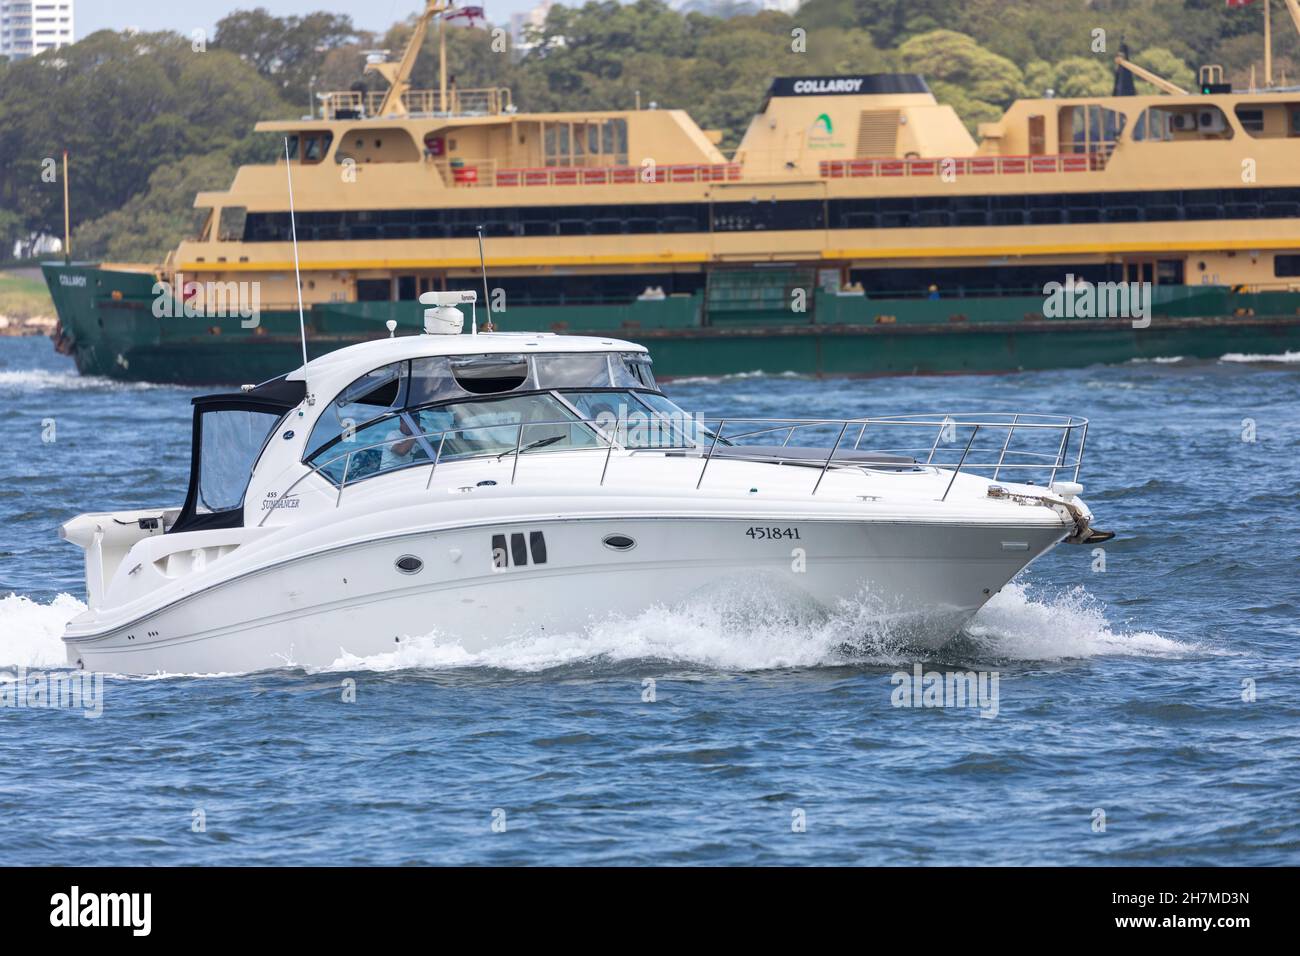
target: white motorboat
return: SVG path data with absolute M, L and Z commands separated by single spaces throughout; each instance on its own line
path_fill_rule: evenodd
M 657 387 L 646 348 L 620 340 L 535 333 L 461 333 L 460 314 L 442 293 L 426 313 L 426 334 L 386 338 L 335 351 L 264 385 L 195 399 L 189 492 L 182 507 L 84 514 L 62 525 L 61 536 L 84 549 L 88 609 L 68 624 L 64 637 L 70 662 L 86 669 L 127 674 L 238 672 L 292 666 L 315 667 L 386 652 L 414 639 L 455 642 L 470 651 L 534 635 L 581 631 L 594 620 L 723 595 L 745 587 L 831 609 L 846 601 L 865 601 L 902 639 L 928 648 L 943 643 L 1027 564 L 1060 542 L 1101 542 L 1078 484 L 1087 420 L 1027 415 L 932 415 L 850 419 L 708 420 L 686 414 Z

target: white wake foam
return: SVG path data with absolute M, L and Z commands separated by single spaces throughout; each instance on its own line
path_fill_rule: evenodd
M 772 378 L 784 378 L 793 379 L 810 378 L 808 375 L 790 370 L 779 372 L 769 372 L 762 370 L 751 370 L 751 371 L 711 376 L 695 376 L 675 377 L 664 379 L 675 385 L 702 384 L 715 384 L 753 379 Z
M 898 666 L 915 660 L 919 652 L 906 646 L 870 600 L 845 601 L 832 614 L 789 601 L 786 596 L 748 593 L 726 601 L 712 600 L 596 620 L 578 632 L 529 635 L 474 653 L 436 631 L 403 641 L 394 651 L 365 657 L 343 655 L 324 671 L 478 668 L 534 673 L 585 662 L 655 661 L 726 671 L 759 671 L 788 668 L 857 665 Z M 978 657 L 996 660 L 1045 660 L 1115 655 L 1169 657 L 1205 652 L 1201 646 L 1180 642 L 1150 631 L 1123 629 L 1109 623 L 1103 604 L 1081 587 L 1048 594 L 1013 581 L 966 626 L 963 659 L 973 646 Z M 83 602 L 63 593 L 45 605 L 15 594 L 0 598 L 0 667 L 46 668 L 67 666 L 61 635 L 68 620 L 85 610 Z M 922 655 L 942 658 L 943 650 Z
M 1129 631 L 1114 628 L 1107 619 L 1104 605 L 1081 586 L 1041 597 L 1021 582 L 1012 582 L 991 600 L 966 627 L 966 634 L 987 656 L 1017 660 L 1044 660 L 1115 655 L 1140 656 L 1177 656 L 1203 650 L 1199 646 L 1179 642 L 1149 631 Z
M 10 595 L 0 598 L 0 667 L 14 667 L 43 668 L 67 666 L 67 657 L 61 638 L 65 626 L 70 619 L 86 610 L 84 603 L 69 594 L 61 594 L 48 604 L 37 603 L 24 596 Z
M 45 369 L 0 370 L 0 388 L 27 391 L 60 390 L 100 390 L 109 391 L 126 390 L 135 391 L 166 387 L 150 383 L 120 381 L 100 376 L 82 376 L 73 371 L 53 371 Z
M 1300 351 L 1287 351 L 1283 353 L 1271 354 L 1247 353 L 1227 353 L 1220 357 L 1220 361 L 1238 363 L 1274 363 L 1291 364 L 1300 363 Z
M 892 632 L 870 601 L 845 602 L 832 614 L 811 615 L 808 611 L 773 608 L 770 601 L 752 609 L 748 601 L 722 606 L 701 603 L 679 608 L 653 608 L 637 615 L 594 622 L 581 632 L 530 636 L 475 653 L 435 632 L 407 640 L 395 651 L 369 657 L 344 656 L 327 671 L 466 668 L 490 668 L 534 673 L 579 662 L 656 660 L 729 671 L 756 671 L 786 668 L 861 664 L 895 666 L 913 661 L 918 653 Z M 1103 604 L 1080 587 L 1047 596 L 1031 595 L 1026 586 L 1012 582 L 969 623 L 964 634 L 979 656 L 997 660 L 1048 660 L 1112 655 L 1174 657 L 1203 650 L 1148 631 L 1128 631 L 1109 624 Z M 943 650 L 920 654 L 942 658 Z
M 529 635 L 474 653 L 435 631 L 404 642 L 392 652 L 367 657 L 343 656 L 327 670 L 398 670 L 414 668 L 481 667 L 531 673 L 586 661 L 616 662 L 654 660 L 721 670 L 751 671 L 844 664 L 854 662 L 896 663 L 904 659 L 893 652 L 899 643 L 867 612 L 865 602 L 847 602 L 832 614 L 760 594 L 750 593 L 729 599 L 693 602 L 677 607 L 654 607 L 635 615 L 613 616 L 591 622 L 580 632 Z

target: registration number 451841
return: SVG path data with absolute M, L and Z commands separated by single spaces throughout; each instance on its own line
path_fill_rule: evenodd
M 754 540 L 776 540 L 781 539 L 800 540 L 800 533 L 798 527 L 766 527 L 754 526 L 747 529 L 746 534 Z

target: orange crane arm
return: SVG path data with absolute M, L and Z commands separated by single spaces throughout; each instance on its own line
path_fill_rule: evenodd
M 378 111 L 379 116 L 405 113 L 405 108 L 400 97 L 409 89 L 410 76 L 423 44 L 430 21 L 437 15 L 449 8 L 451 4 L 445 0 L 426 0 L 426 7 L 421 15 L 398 63 L 378 63 L 366 65 L 366 72 L 377 72 L 389 82 L 390 86 Z
M 1296 28 L 1298 33 L 1300 33 L 1300 3 L 1295 0 L 1285 0 L 1286 6 Z

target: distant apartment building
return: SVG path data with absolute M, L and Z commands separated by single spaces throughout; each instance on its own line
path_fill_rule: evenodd
M 74 36 L 74 0 L 0 0 L 0 55 L 15 59 L 20 59 L 71 44 Z
M 542 0 L 529 11 L 512 14 L 510 18 L 510 30 L 513 46 L 517 49 L 529 49 L 534 45 L 528 42 L 526 30 L 530 27 L 539 28 L 543 26 L 553 4 L 553 0 Z

